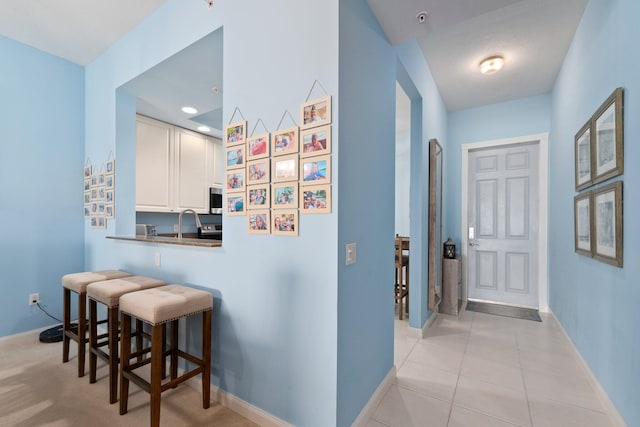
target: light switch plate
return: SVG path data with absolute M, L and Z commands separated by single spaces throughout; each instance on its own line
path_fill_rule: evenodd
M 356 245 L 356 243 L 348 243 L 350 244 L 346 244 L 346 265 L 351 265 L 355 263 L 357 258 Z

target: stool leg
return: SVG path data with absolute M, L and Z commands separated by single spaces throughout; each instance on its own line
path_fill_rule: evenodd
M 410 298 L 409 292 L 410 294 L 409 287 L 409 263 L 407 263 L 406 268 L 406 274 L 405 278 L 407 295 L 405 305 L 406 309 L 406 313 L 409 314 L 409 296 Z
M 85 369 L 86 337 L 86 292 L 84 293 L 80 293 L 78 299 L 78 377 L 83 377 L 85 373 Z
M 90 299 L 89 302 L 89 355 L 90 383 L 95 383 L 96 381 L 97 355 L 93 351 L 93 349 L 97 349 L 97 304 L 95 300 Z
M 167 324 L 163 322 L 162 327 L 162 350 L 163 354 L 162 365 L 162 377 L 164 380 L 167 376 L 166 356 L 165 351 L 167 347 L 166 341 L 166 337 L 167 331 L 166 333 Z M 176 341 L 176 346 L 177 344 L 177 339 Z
M 70 339 L 66 332 L 71 330 L 70 323 L 70 290 L 66 288 L 63 288 L 63 363 L 68 362 L 69 358 L 69 353 Z
M 202 363 L 203 363 L 202 384 L 203 404 L 203 408 L 206 409 L 210 407 L 210 386 L 211 364 L 211 325 L 212 311 L 208 310 L 203 313 L 203 327 L 202 325 L 203 335 L 202 344 L 203 348 Z
M 136 319 L 136 350 L 138 353 L 137 361 L 139 362 L 143 360 L 143 355 L 140 353 L 143 348 L 143 323 L 140 319 Z
M 171 321 L 171 337 L 170 360 L 171 380 L 177 379 L 178 373 L 178 320 Z
M 153 325 L 151 333 L 152 334 L 151 353 L 151 365 L 150 384 L 151 426 L 155 427 L 159 426 L 160 422 L 161 386 L 163 356 L 162 341 L 163 334 L 162 325 Z
M 401 265 L 399 269 L 398 268 L 399 274 L 398 286 L 399 292 L 399 320 L 403 320 L 403 268 Z
M 110 382 L 109 387 L 110 401 L 111 405 L 117 401 L 118 369 L 118 307 L 108 307 L 108 331 L 109 363 L 109 378 Z M 95 358 L 95 354 L 91 356 Z
M 131 317 L 122 312 L 121 317 L 121 350 L 119 375 L 120 379 L 120 415 L 123 415 L 127 413 L 128 400 L 129 380 L 124 377 L 124 372 L 128 372 L 131 349 Z

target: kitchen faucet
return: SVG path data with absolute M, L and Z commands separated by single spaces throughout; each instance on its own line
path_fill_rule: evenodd
M 195 220 L 196 225 L 197 229 L 202 227 L 198 214 L 192 209 L 184 209 L 184 210 L 180 212 L 179 216 L 178 229 L 178 238 L 182 240 L 182 220 L 183 214 L 188 213 L 193 213 Z

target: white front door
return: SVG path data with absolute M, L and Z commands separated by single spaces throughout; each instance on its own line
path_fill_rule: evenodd
M 467 221 L 468 299 L 481 300 L 528 307 L 538 308 L 538 253 L 539 226 L 538 222 L 539 202 L 539 142 L 531 142 L 469 151 L 468 164 L 468 216 Z

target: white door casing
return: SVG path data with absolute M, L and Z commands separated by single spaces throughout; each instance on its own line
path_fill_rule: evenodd
M 464 288 L 469 298 L 537 308 L 542 311 L 548 311 L 547 296 L 547 167 L 548 156 L 547 134 L 492 141 L 462 145 L 462 241 L 461 249 L 464 266 Z

